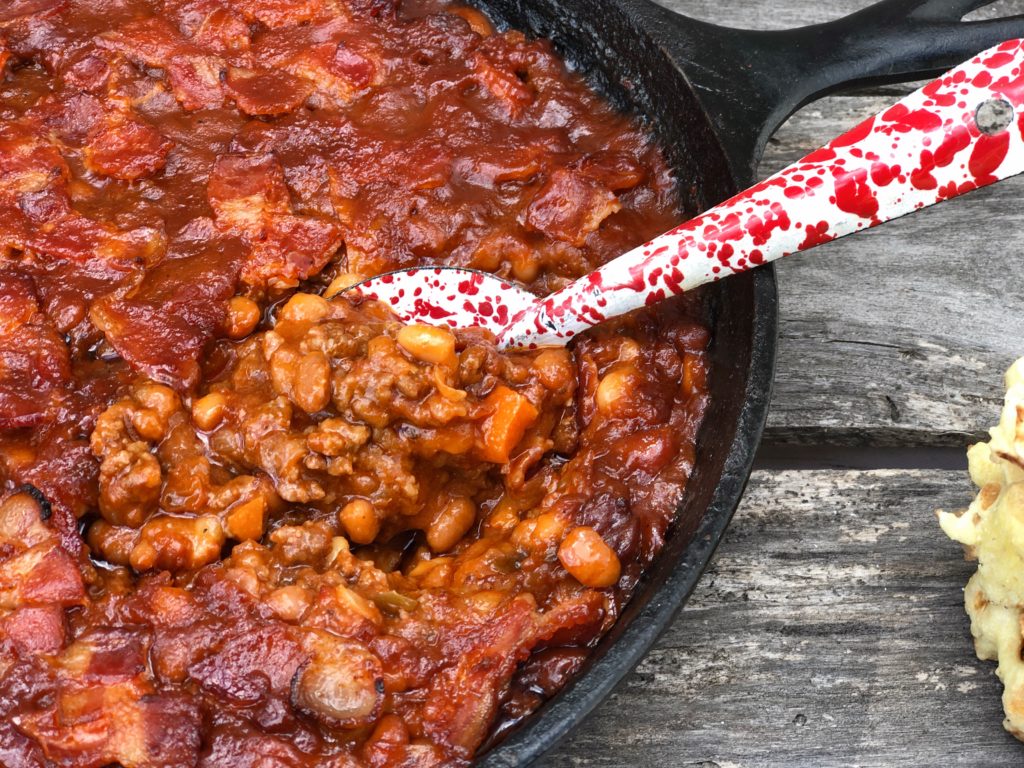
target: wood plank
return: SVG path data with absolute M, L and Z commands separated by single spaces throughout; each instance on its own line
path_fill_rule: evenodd
M 980 437 L 997 411 L 1002 392 L 1002 371 L 1024 351 L 1024 263 L 1018 243 L 1024 242 L 1024 209 L 1019 205 L 1024 180 L 1016 179 L 779 264 L 781 335 L 776 386 L 766 437 L 768 443 L 909 446 L 951 446 Z M 769 147 L 761 170 L 766 176 L 898 99 L 905 89 L 893 87 L 824 99 L 800 111 L 779 131 Z M 707 20 L 756 28 L 776 28 L 826 20 L 867 6 L 866 0 L 835 0 L 826 4 L 809 0 L 666 0 L 665 5 Z M 977 12 L 980 17 L 1024 12 L 1024 0 L 1007 0 Z
M 1001 729 L 1000 687 L 992 664 L 975 659 L 961 589 L 974 568 L 939 530 L 933 510 L 964 506 L 972 497 L 969 481 L 963 472 L 882 470 L 865 472 L 758 472 L 716 558 L 686 609 L 639 668 L 571 739 L 539 764 L 545 768 L 633 766 L 701 766 L 705 768 L 875 767 L 1018 766 L 1024 761 L 1024 747 Z

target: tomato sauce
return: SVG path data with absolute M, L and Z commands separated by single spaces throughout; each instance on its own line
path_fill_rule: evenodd
M 422 0 L 12 0 L 0 14 L 0 765 L 23 767 L 463 766 L 573 678 L 661 547 L 692 466 L 707 399 L 707 343 L 700 295 L 690 295 L 606 324 L 562 349 L 501 352 L 485 332 L 401 325 L 379 304 L 349 300 L 340 290 L 356 279 L 411 265 L 449 264 L 483 269 L 545 294 L 667 228 L 678 218 L 674 180 L 658 147 L 637 120 L 614 111 L 554 54 L 550 43 L 496 28 L 477 10 Z

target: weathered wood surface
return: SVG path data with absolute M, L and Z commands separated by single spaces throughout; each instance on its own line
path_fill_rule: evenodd
M 935 508 L 958 509 L 972 498 L 968 479 L 960 471 L 758 472 L 714 562 L 684 612 L 640 667 L 568 742 L 541 763 L 544 768 L 635 766 L 689 766 L 707 768 L 841 768 L 845 766 L 923 768 L 942 766 L 999 768 L 1024 764 L 1024 747 L 1001 729 L 1000 685 L 991 663 L 975 660 L 961 590 L 974 567 L 937 527 Z
M 766 440 L 785 443 L 884 445 L 958 445 L 990 421 L 1001 399 L 1001 372 L 1024 351 L 1024 210 L 1024 179 L 1016 179 L 780 263 L 781 337 L 775 395 Z M 770 144 L 761 170 L 766 176 L 896 100 L 907 89 L 885 88 L 866 93 L 828 98 L 808 106 L 789 121 Z M 866 0 L 785 0 L 668 0 L 664 4 L 702 19 L 756 28 L 777 28 L 827 20 L 866 6 Z M 1024 13 L 1024 0 L 995 4 L 977 14 Z

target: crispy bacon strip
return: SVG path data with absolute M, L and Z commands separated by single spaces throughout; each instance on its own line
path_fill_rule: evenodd
M 70 176 L 70 171 L 65 160 L 57 149 L 33 136 L 26 127 L 6 125 L 0 131 L 0 177 L 5 181 L 0 187 L 0 201 L 17 202 L 22 196 L 40 192 L 52 187 L 64 191 Z
M 0 429 L 34 426 L 46 419 L 51 403 L 63 392 L 71 377 L 69 352 L 65 343 L 39 309 L 34 282 L 27 276 L 12 270 L 0 273 Z
M 71 96 L 60 98 L 53 96 L 42 100 L 31 110 L 32 118 L 40 120 L 56 140 L 69 147 L 82 147 L 83 159 L 86 168 L 94 173 L 130 181 L 148 176 L 163 168 L 167 155 L 175 145 L 128 107 L 116 101 L 105 101 L 89 93 L 75 92 Z
M 206 48 L 221 54 L 238 53 L 249 50 L 251 42 L 251 33 L 250 26 L 243 17 L 219 0 L 164 0 L 164 11 L 177 25 L 183 34 L 189 37 L 194 44 L 201 48 Z
M 603 220 L 620 209 L 621 205 L 615 195 L 606 187 L 592 177 L 574 169 L 557 169 L 549 178 L 527 209 L 527 222 L 530 227 L 551 237 L 581 247 L 589 234 L 597 230 Z
M 257 21 L 272 29 L 277 29 L 331 17 L 334 9 L 329 7 L 325 0 L 228 0 L 229 4 L 249 21 Z
M 384 75 L 383 66 L 371 40 L 353 32 L 348 21 L 338 18 L 323 23 L 285 29 L 264 37 L 255 48 L 258 60 L 284 70 L 294 76 L 309 82 L 321 99 L 336 105 L 348 104 L 371 87 L 381 83 Z
M 187 388 L 197 381 L 200 373 L 198 359 L 203 348 L 216 334 L 224 318 L 227 300 L 234 294 L 241 257 L 240 242 L 226 238 L 221 240 L 212 239 L 195 253 L 172 257 L 148 273 L 139 285 L 123 293 L 103 297 L 91 307 L 90 318 L 120 355 L 136 369 L 161 382 L 179 388 Z
M 130 22 L 98 39 L 99 46 L 121 53 L 138 64 L 163 69 L 173 94 L 183 108 L 190 111 L 221 106 L 224 98 L 219 76 L 227 68 L 223 58 L 207 54 L 186 38 L 170 22 L 158 17 L 150 17 L 142 20 Z
M 525 108 L 533 102 L 534 95 L 531 89 L 519 79 L 516 73 L 503 64 L 492 61 L 485 53 L 479 51 L 474 54 L 473 60 L 476 78 L 507 111 L 510 117 L 515 118 L 519 117 Z
M 63 610 L 58 606 L 49 605 L 45 606 L 27 606 L 18 608 L 0 619 L 0 636 L 8 636 L 20 654 L 29 655 L 41 653 L 48 654 L 58 653 L 64 646 L 66 639 L 66 630 Z
M 434 741 L 444 745 L 467 760 L 485 737 L 517 664 L 527 658 L 536 636 L 536 619 L 532 609 L 524 600 L 515 600 L 487 625 L 477 626 L 467 647 L 455 657 L 455 663 L 434 677 L 422 712 L 424 732 Z
M 164 693 L 155 691 L 145 675 L 146 635 L 125 630 L 97 630 L 79 639 L 53 661 L 57 679 L 56 694 L 50 707 L 19 716 L 19 727 L 38 742 L 49 760 L 75 768 L 95 768 L 115 764 L 130 768 L 195 765 L 198 760 L 200 713 L 196 701 L 184 693 Z
M 39 17 L 59 12 L 67 5 L 67 0 L 8 0 L 0 10 L 0 23 L 9 22 L 31 16 Z
M 262 732 L 244 723 L 231 723 L 215 731 L 209 749 L 202 758 L 198 768 L 265 768 L 270 765 L 279 768 L 302 768 L 308 759 L 294 744 L 291 739 L 276 737 Z M 349 768 L 343 761 L 338 768 Z
M 38 501 L 27 493 L 21 492 L 7 497 L 0 505 L 0 572 L 0 611 L 12 611 L 27 607 L 64 607 L 83 604 L 85 598 L 84 584 L 76 563 L 69 554 L 61 548 L 58 534 L 42 521 L 43 510 Z
M 272 153 L 250 155 L 223 155 L 217 159 L 210 176 L 207 192 L 210 204 L 220 225 L 250 236 L 257 236 L 267 220 L 273 216 L 290 213 L 289 197 L 282 165 Z
M 272 152 L 243 155 L 225 155 L 218 158 L 208 183 L 207 194 L 219 228 L 230 234 L 243 237 L 250 246 L 250 253 L 241 273 L 242 280 L 251 286 L 290 287 L 322 270 L 343 242 L 341 231 L 336 222 L 325 217 L 293 214 L 282 166 Z
M 172 142 L 164 138 L 155 128 L 128 114 L 114 113 L 105 116 L 103 123 L 92 132 L 83 151 L 83 157 L 86 167 L 95 173 L 127 181 L 133 181 L 150 175 L 163 168 L 167 155 L 174 146 Z
M 224 84 L 226 91 L 235 101 L 239 109 L 247 114 L 257 116 L 269 116 L 289 113 L 299 108 L 314 90 L 314 83 L 294 76 L 282 70 L 235 68 L 228 70 Z
M 121 231 L 107 224 L 93 220 L 73 211 L 65 216 L 39 225 L 25 241 L 24 246 L 27 250 L 39 252 L 51 257 L 79 263 L 94 270 L 97 265 L 88 262 L 99 257 L 102 267 L 124 272 L 134 271 L 138 264 L 149 266 L 159 261 L 165 250 L 164 234 L 155 228 L 143 227 L 128 231 Z
M 82 215 L 72 207 L 68 190 L 70 171 L 67 163 L 57 148 L 29 134 L 23 128 L 0 134 L 0 177 L 5 181 L 0 187 L 0 210 L 9 215 L 0 219 L 0 251 L 14 249 L 38 252 L 59 259 L 88 265 L 93 274 L 100 266 L 122 272 L 132 271 L 140 264 L 153 264 L 162 257 L 164 249 L 163 233 L 148 226 L 125 231 Z

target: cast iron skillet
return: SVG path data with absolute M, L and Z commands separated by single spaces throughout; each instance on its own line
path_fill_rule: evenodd
M 683 206 L 689 211 L 703 210 L 751 183 L 768 137 L 796 108 L 839 87 L 911 80 L 938 74 L 1001 40 L 1024 36 L 1024 18 L 962 23 L 962 15 L 992 0 L 883 0 L 858 13 L 833 22 L 793 30 L 760 32 L 724 28 L 677 15 L 646 0 L 476 0 L 497 22 L 554 40 L 561 53 L 617 104 L 643 116 L 660 139 L 677 173 Z M 524 767 L 553 746 L 589 713 L 638 662 L 689 596 L 728 524 L 747 480 L 768 409 L 777 339 L 777 297 L 774 270 L 763 268 L 713 285 L 709 299 L 713 338 L 711 404 L 699 438 L 697 463 L 668 540 L 613 629 L 602 639 L 581 675 L 502 742 L 485 752 L 479 763 L 486 768 Z

